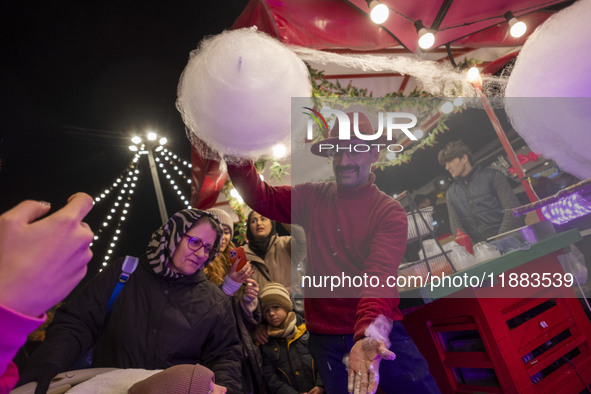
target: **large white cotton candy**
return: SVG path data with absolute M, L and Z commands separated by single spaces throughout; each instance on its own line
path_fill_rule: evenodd
M 564 170 L 582 178 L 591 178 L 591 74 L 589 66 L 591 62 L 591 0 L 581 0 L 551 17 L 530 36 L 519 55 L 506 87 L 506 109 L 514 128 L 534 151 L 552 159 Z
M 273 38 L 251 27 L 227 32 L 203 40 L 198 49 L 193 51 L 179 82 L 177 106 L 188 129 L 217 153 L 245 158 L 255 158 L 271 154 L 273 146 L 280 143 L 289 147 L 291 126 L 291 97 L 308 97 L 312 94 L 309 73 L 304 63 L 290 50 Z

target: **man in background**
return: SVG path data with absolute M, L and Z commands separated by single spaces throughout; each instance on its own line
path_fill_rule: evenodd
M 438 158 L 439 162 L 450 174 L 454 180 L 447 192 L 447 203 L 450 227 L 455 237 L 459 229 L 470 236 L 472 243 L 484 241 L 488 238 L 507 231 L 522 225 L 522 220 L 512 214 L 511 209 L 520 205 L 517 198 L 505 176 L 499 171 L 483 167 L 473 163 L 471 149 L 459 140 L 448 143 L 439 153 Z

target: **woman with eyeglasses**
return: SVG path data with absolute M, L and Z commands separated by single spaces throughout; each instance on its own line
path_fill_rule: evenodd
M 153 233 L 144 255 L 139 257 L 139 264 L 115 300 L 107 317 L 107 305 L 120 276 L 124 259 L 120 258 L 108 266 L 55 313 L 55 319 L 48 329 L 45 343 L 32 355 L 20 382 L 38 381 L 37 392 L 45 392 L 51 379 L 58 373 L 70 370 L 70 366 L 91 348 L 93 349 L 93 367 L 165 369 L 178 364 L 201 364 L 215 372 L 215 383 L 228 389 L 228 393 L 241 393 L 240 372 L 241 350 L 231 306 L 227 296 L 205 276 L 203 269 L 217 256 L 222 236 L 221 222 L 213 215 L 197 209 L 187 209 L 174 214 L 167 223 Z

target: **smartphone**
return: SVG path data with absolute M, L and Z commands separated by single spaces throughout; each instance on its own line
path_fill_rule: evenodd
M 235 263 L 238 258 L 240 258 L 240 262 L 236 269 L 236 272 L 241 270 L 243 268 L 247 261 L 245 253 L 243 247 L 237 247 L 239 248 L 232 249 L 230 252 L 230 257 L 232 265 Z

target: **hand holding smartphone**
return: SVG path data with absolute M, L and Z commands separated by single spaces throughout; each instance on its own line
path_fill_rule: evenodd
M 237 272 L 241 270 L 247 262 L 246 256 L 243 247 L 238 247 L 236 248 L 231 250 L 230 253 L 230 257 L 232 265 L 234 265 L 234 264 L 239 257 L 240 261 L 235 271 Z

